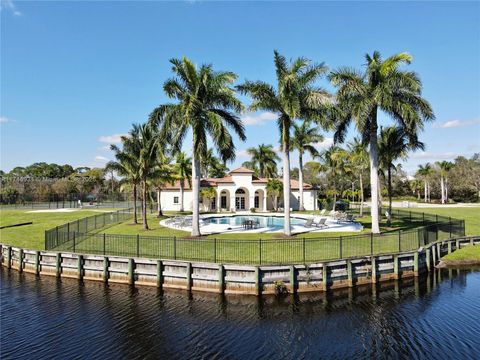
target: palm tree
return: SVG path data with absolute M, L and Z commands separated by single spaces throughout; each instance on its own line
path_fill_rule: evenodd
M 157 129 L 150 123 L 139 125 L 134 124 L 131 134 L 135 133 L 138 134 L 140 153 L 137 160 L 139 164 L 139 173 L 142 195 L 142 207 L 143 229 L 148 231 L 147 210 L 147 196 L 148 180 L 159 176 L 161 170 L 158 166 L 158 157 L 157 159 L 160 144 Z
M 442 161 L 436 163 L 439 169 L 441 183 L 440 181 L 441 187 L 441 203 L 444 204 L 448 202 L 448 183 L 447 176 L 450 170 L 453 168 L 454 164 L 450 162 L 446 161 Z
M 318 127 L 311 127 L 310 121 L 306 120 L 300 125 L 293 124 L 293 136 L 292 141 L 291 148 L 298 151 L 299 155 L 299 193 L 300 199 L 299 210 L 301 211 L 305 210 L 304 206 L 303 189 L 303 156 L 305 152 L 309 153 L 313 157 L 319 156 L 319 153 L 312 144 L 323 141 L 324 137 L 320 133 Z
M 420 192 L 422 184 L 420 180 L 415 179 L 411 181 L 410 182 L 410 186 L 412 190 L 413 194 L 417 194 L 417 200 L 420 201 Z
M 339 192 L 337 188 L 338 178 L 343 174 L 348 171 L 347 166 L 348 153 L 343 149 L 333 144 L 331 147 L 324 151 L 321 155 L 324 161 L 324 170 L 328 173 L 330 178 L 333 183 L 333 188 L 329 193 L 333 195 L 333 211 L 336 207 L 337 196 Z
M 204 178 L 208 178 L 210 175 L 210 170 L 215 164 L 217 160 L 213 152 L 213 148 L 212 150 L 211 148 L 207 150 L 205 154 L 203 154 L 200 160 L 200 163 Z
M 273 197 L 274 199 L 274 210 L 277 211 L 278 207 L 278 198 L 281 193 L 283 189 L 283 185 L 281 181 L 277 179 L 269 179 L 266 186 L 267 194 Z
M 261 178 L 268 177 L 268 178 L 276 176 L 277 170 L 277 163 L 280 159 L 273 149 L 273 145 L 270 144 L 268 145 L 262 143 L 256 147 L 251 147 L 247 149 L 247 153 L 251 156 L 251 160 L 248 164 L 256 170 L 258 169 L 258 176 Z
M 422 142 L 420 142 L 416 136 L 411 136 L 405 132 L 403 127 L 391 126 L 392 127 L 381 128 L 378 142 L 379 162 L 380 168 L 387 169 L 387 191 L 389 202 L 388 221 L 389 225 L 391 223 L 392 205 L 392 180 L 391 175 L 392 169 L 396 169 L 393 163 L 398 159 L 401 158 L 405 159 L 408 151 L 414 151 L 418 149 L 424 150 L 425 146 Z
M 368 159 L 368 155 L 365 144 L 359 138 L 355 138 L 348 144 L 349 154 L 349 164 L 353 171 L 353 173 L 358 175 L 360 191 L 360 216 L 363 216 L 364 190 L 363 177 L 369 166 Z
M 274 50 L 274 62 L 276 70 L 277 84 L 276 89 L 271 85 L 261 81 L 248 81 L 237 87 L 242 93 L 250 95 L 253 101 L 250 107 L 250 111 L 265 110 L 278 114 L 277 122 L 280 133 L 280 141 L 283 153 L 283 169 L 284 221 L 284 235 L 291 236 L 290 221 L 290 148 L 291 144 L 290 137 L 290 131 L 295 119 L 313 119 L 325 125 L 326 121 L 325 115 L 329 108 L 330 97 L 326 91 L 314 86 L 315 81 L 326 72 L 326 67 L 322 64 L 311 65 L 306 58 L 298 58 L 288 63 L 284 57 Z
M 111 161 L 106 164 L 106 171 L 115 171 L 118 175 L 122 177 L 122 182 L 126 182 L 132 185 L 133 189 L 133 220 L 134 224 L 138 224 L 137 215 L 137 188 L 140 182 L 140 176 L 138 158 L 140 154 L 140 149 L 138 145 L 138 133 L 131 131 L 129 136 L 121 136 L 122 149 L 115 145 L 111 145 L 110 147 L 114 154 L 116 161 Z
M 171 159 L 165 154 L 164 148 L 159 147 L 158 150 L 156 169 L 155 173 L 148 182 L 150 186 L 156 189 L 157 201 L 157 217 L 163 216 L 163 213 L 161 203 L 161 192 L 163 187 L 168 183 L 173 183 L 176 179 L 175 175 L 174 168 L 170 163 Z
M 431 167 L 430 163 L 426 163 L 425 165 L 419 165 L 419 169 L 417 171 L 417 175 L 421 177 L 423 179 L 424 183 L 424 201 L 426 204 L 429 198 L 429 179 L 433 171 L 432 167 Z
M 184 212 L 184 200 L 185 180 L 187 180 L 190 187 L 192 187 L 191 179 L 192 169 L 192 162 L 190 157 L 184 152 L 178 152 L 176 156 L 174 168 L 175 168 L 175 175 L 179 181 L 180 189 L 180 212 Z
M 207 151 L 207 144 L 210 139 L 224 162 L 235 159 L 235 147 L 229 129 L 233 130 L 243 142 L 246 138 L 244 128 L 241 121 L 235 113 L 242 111 L 242 105 L 235 95 L 235 91 L 231 86 L 237 77 L 233 72 L 214 71 L 212 65 L 203 65 L 198 69 L 186 56 L 182 60 L 178 59 L 170 60 L 174 77 L 164 82 L 164 90 L 168 97 L 179 100 L 176 104 L 165 104 L 154 109 L 150 116 L 150 121 L 161 127 L 161 138 L 173 144 L 175 148 L 179 150 L 188 131 L 192 129 L 192 182 L 193 204 L 192 236 L 200 236 L 199 217 L 200 161 L 202 157 Z
M 434 115 L 430 105 L 422 96 L 422 84 L 416 73 L 400 69 L 401 64 L 411 64 L 412 58 L 408 53 L 401 53 L 382 60 L 379 52 L 375 51 L 372 56 L 366 54 L 366 70 L 362 73 L 350 68 L 341 68 L 331 73 L 330 78 L 333 84 L 337 86 L 338 120 L 335 140 L 342 142 L 345 138 L 348 125 L 354 120 L 364 142 L 369 144 L 371 193 L 372 193 L 372 233 L 380 233 L 379 222 L 378 199 L 379 195 L 378 188 L 378 125 L 377 116 L 379 111 L 386 112 L 407 134 L 414 135 L 422 128 L 425 121 L 434 120 Z

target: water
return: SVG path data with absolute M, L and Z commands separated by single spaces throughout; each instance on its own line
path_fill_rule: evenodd
M 284 217 L 266 216 L 254 216 L 250 215 L 246 216 L 242 215 L 236 215 L 238 216 L 216 217 L 212 217 L 203 220 L 207 224 L 223 224 L 235 226 L 241 226 L 246 219 L 254 220 L 259 222 L 259 227 L 284 227 Z M 300 218 L 291 217 L 291 225 L 304 225 L 307 220 Z
M 55 358 L 60 359 L 80 358 L 85 359 L 200 359 L 362 359 L 378 358 L 401 359 L 480 359 L 480 273 L 467 270 L 443 271 L 417 281 L 411 279 L 377 286 L 375 293 L 370 287 L 334 292 L 325 295 L 321 293 L 284 298 L 266 297 L 260 298 L 240 296 L 235 297 L 170 291 L 163 292 L 150 288 L 132 289 L 126 286 L 89 282 L 81 283 L 72 279 L 38 278 L 29 274 L 21 274 L 1 268 L 1 359 Z

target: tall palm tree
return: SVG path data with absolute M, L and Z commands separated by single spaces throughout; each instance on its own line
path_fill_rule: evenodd
M 320 132 L 318 127 L 312 127 L 311 121 L 304 120 L 301 125 L 293 124 L 293 134 L 291 148 L 298 151 L 299 155 L 299 193 L 300 199 L 299 210 L 301 211 L 305 210 L 304 206 L 303 187 L 303 157 L 304 153 L 309 153 L 313 157 L 319 156 L 319 153 L 313 145 L 324 140 L 323 136 Z
M 134 224 L 138 224 L 137 213 L 137 189 L 140 182 L 140 176 L 138 158 L 140 154 L 140 149 L 138 145 L 138 133 L 130 131 L 129 136 L 121 136 L 122 149 L 115 145 L 111 145 L 110 147 L 114 154 L 116 161 L 111 161 L 106 164 L 106 170 L 111 171 L 115 171 L 118 175 L 122 177 L 122 182 L 126 182 L 132 185 L 133 189 L 133 220 Z
M 360 216 L 363 216 L 364 190 L 363 179 L 365 173 L 368 169 L 369 165 L 368 159 L 368 155 L 365 144 L 361 140 L 360 138 L 356 137 L 348 144 L 349 156 L 348 162 L 354 173 L 358 176 L 360 191 Z
M 372 233 L 380 233 L 379 222 L 378 199 L 379 195 L 378 188 L 379 179 L 378 174 L 378 112 L 382 111 L 389 115 L 394 121 L 408 133 L 414 135 L 423 128 L 424 121 L 434 120 L 434 115 L 430 105 L 422 96 L 422 84 L 416 73 L 400 69 L 401 64 L 411 64 L 412 58 L 408 53 L 400 53 L 383 60 L 379 52 L 375 51 L 372 56 L 366 54 L 366 68 L 363 73 L 349 68 L 341 68 L 332 72 L 329 76 L 333 84 L 337 86 L 338 118 L 337 130 L 335 134 L 335 141 L 344 141 L 349 124 L 354 120 L 364 142 L 369 144 L 371 193 L 372 193 Z
M 139 173 L 142 195 L 142 207 L 143 229 L 148 231 L 147 210 L 147 197 L 148 181 L 153 178 L 157 177 L 162 170 L 158 165 L 158 154 L 160 143 L 157 129 L 150 122 L 145 124 L 139 125 L 134 124 L 131 133 L 138 133 L 140 152 L 139 156 L 137 160 L 139 164 Z
M 426 204 L 429 199 L 429 181 L 430 177 L 432 174 L 433 170 L 429 162 L 424 165 L 419 165 L 419 169 L 417 171 L 417 175 L 423 179 L 424 183 L 424 201 Z
M 267 145 L 262 143 L 256 147 L 251 147 L 247 149 L 247 153 L 252 157 L 249 163 L 254 169 L 258 169 L 258 176 L 262 178 L 266 177 L 270 178 L 276 176 L 277 172 L 277 163 L 280 159 L 273 149 L 273 145 L 269 144 Z
M 453 168 L 454 164 L 450 162 L 446 161 L 442 161 L 436 163 L 439 169 L 440 174 L 441 194 L 441 203 L 444 204 L 448 202 L 448 182 L 447 178 L 449 171 Z
M 242 105 L 235 95 L 235 91 L 231 86 L 237 77 L 235 73 L 222 71 L 214 71 L 212 65 L 202 65 L 199 69 L 186 57 L 182 59 L 174 59 L 170 60 L 174 77 L 164 82 L 164 90 L 168 97 L 176 99 L 178 103 L 161 105 L 152 111 L 149 120 L 161 127 L 161 138 L 173 144 L 175 148 L 179 150 L 188 131 L 192 130 L 192 182 L 193 204 L 192 236 L 200 236 L 199 215 L 200 165 L 201 158 L 207 151 L 209 137 L 220 156 L 222 161 L 233 160 L 235 156 L 235 146 L 229 129 L 233 130 L 243 142 L 246 138 L 244 128 L 241 121 L 235 113 L 242 111 Z
M 161 192 L 163 187 L 168 183 L 172 183 L 176 180 L 174 166 L 170 165 L 171 159 L 166 154 L 165 149 L 159 146 L 157 152 L 157 157 L 156 170 L 153 176 L 148 181 L 149 185 L 156 189 L 157 201 L 157 216 L 159 217 L 163 216 L 163 213 L 161 203 Z
M 184 201 L 185 181 L 186 179 L 191 189 L 192 185 L 191 181 L 192 167 L 192 159 L 184 152 L 178 152 L 175 159 L 175 175 L 179 181 L 180 189 L 180 212 L 184 212 Z
M 324 161 L 324 168 L 333 184 L 333 188 L 331 192 L 333 195 L 333 211 L 336 207 L 337 195 L 339 193 L 337 187 L 338 182 L 338 178 L 349 170 L 347 167 L 348 152 L 341 148 L 335 145 L 333 145 L 321 153 L 321 157 Z
M 392 205 L 392 169 L 396 169 L 393 162 L 401 158 L 405 159 L 408 151 L 424 150 L 425 146 L 422 142 L 420 142 L 416 136 L 412 136 L 405 132 L 403 127 L 391 126 L 392 127 L 381 128 L 378 142 L 379 162 L 380 168 L 386 169 L 387 173 L 387 191 L 389 202 L 388 221 L 389 225 L 391 223 Z
M 210 175 L 210 170 L 215 164 L 217 160 L 213 152 L 213 149 L 209 148 L 202 156 L 200 160 L 200 163 L 204 178 L 208 178 Z
M 315 81 L 328 70 L 323 64 L 312 64 L 305 58 L 298 58 L 288 63 L 285 57 L 274 51 L 274 62 L 276 71 L 277 83 L 276 89 L 271 85 L 261 81 L 248 81 L 237 87 L 242 93 L 250 95 L 253 101 L 249 109 L 253 111 L 262 110 L 274 112 L 279 116 L 277 122 L 280 132 L 280 141 L 283 153 L 283 180 L 284 210 L 284 235 L 291 236 L 290 224 L 290 148 L 291 144 L 290 137 L 290 131 L 296 119 L 313 119 L 325 125 L 327 120 L 325 115 L 330 107 L 330 97 L 326 91 L 315 86 Z

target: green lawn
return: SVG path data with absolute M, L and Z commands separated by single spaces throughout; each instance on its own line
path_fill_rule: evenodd
M 449 261 L 476 261 L 480 262 L 480 246 L 468 246 L 463 248 L 445 256 L 441 259 L 443 260 L 448 264 Z
M 0 226 L 9 225 L 33 221 L 33 225 L 28 225 L 3 229 L 0 230 L 0 243 L 23 247 L 35 250 L 44 250 L 44 231 L 71 221 L 93 215 L 97 215 L 103 212 L 113 211 L 118 209 L 79 210 L 71 212 L 31 212 L 32 210 L 17 209 L 7 210 L 0 210 Z
M 466 235 L 480 235 L 480 205 L 479 207 L 459 208 L 416 208 L 402 209 L 408 211 L 423 212 L 431 214 L 435 214 L 465 220 Z

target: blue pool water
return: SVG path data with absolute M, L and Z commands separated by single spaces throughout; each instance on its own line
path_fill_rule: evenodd
M 204 224 L 222 224 L 236 226 L 241 226 L 245 220 L 255 220 L 259 222 L 259 227 L 284 227 L 284 217 L 268 216 L 240 215 L 236 216 L 218 217 L 213 217 L 204 219 Z M 304 225 L 307 220 L 300 218 L 291 217 L 291 225 Z

